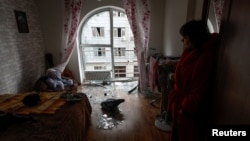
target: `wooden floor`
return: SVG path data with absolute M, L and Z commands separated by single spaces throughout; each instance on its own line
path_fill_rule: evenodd
M 156 107 L 152 106 L 149 102 L 152 100 L 152 96 L 143 96 L 142 94 L 138 94 L 137 90 L 130 94 L 127 93 L 127 90 L 129 90 L 129 86 L 121 88 L 117 88 L 116 86 L 111 88 L 113 95 L 106 88 L 98 86 L 82 86 L 78 89 L 82 92 L 86 93 L 88 96 L 93 110 L 91 120 L 91 124 L 87 133 L 86 140 L 89 141 L 169 141 L 171 134 L 161 131 L 154 126 L 154 122 L 156 115 L 160 113 L 160 108 L 159 103 L 156 103 Z M 125 102 L 120 104 L 119 107 L 120 111 L 117 119 L 120 121 L 118 125 L 111 129 L 106 130 L 102 128 L 98 128 L 98 125 L 100 125 L 100 118 L 106 113 L 101 110 L 100 102 L 108 98 L 120 98 L 125 99 Z M 121 87 L 122 83 L 119 84 Z

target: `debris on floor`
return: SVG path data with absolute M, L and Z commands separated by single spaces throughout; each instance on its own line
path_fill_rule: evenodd
M 101 102 L 102 109 L 110 112 L 114 112 L 118 109 L 118 105 L 126 101 L 123 99 L 116 99 L 110 98 L 106 100 Z
M 109 130 L 113 129 L 113 128 L 118 126 L 119 125 L 123 123 L 123 120 L 119 120 L 114 118 L 113 117 L 108 115 L 109 114 L 101 114 L 100 116 L 99 114 L 97 128 L 100 129 Z
M 134 91 L 137 86 L 138 86 L 138 81 L 133 81 L 129 82 L 113 82 L 108 85 L 104 85 L 103 83 L 97 83 L 93 82 L 89 85 L 84 85 L 82 86 L 80 91 L 86 94 L 89 99 L 89 100 L 97 113 L 95 120 L 97 120 L 97 124 L 96 127 L 97 129 L 110 130 L 124 123 L 124 117 L 122 111 L 118 106 L 122 103 L 125 102 L 125 99 L 119 97 L 119 92 L 128 93 L 133 87 L 134 89 L 134 90 L 129 93 L 130 94 L 136 93 L 138 92 Z

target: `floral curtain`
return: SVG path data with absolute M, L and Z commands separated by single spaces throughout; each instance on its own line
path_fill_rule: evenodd
M 126 14 L 128 18 L 133 34 L 134 38 L 135 48 L 135 52 L 137 56 L 139 71 L 140 76 L 139 74 L 140 86 L 139 84 L 140 91 L 145 91 L 148 87 L 148 78 L 146 70 L 146 60 L 148 47 L 150 22 L 150 5 L 149 0 L 123 0 Z
M 213 0 L 213 2 L 215 13 L 216 18 L 217 26 L 220 27 L 222 15 L 223 8 L 224 4 L 224 0 Z
M 63 32 L 63 36 L 62 41 L 63 39 L 62 48 L 62 58 L 61 62 L 57 67 L 56 65 L 55 69 L 59 69 L 62 73 L 63 72 L 70 59 L 73 50 L 76 45 L 76 42 L 77 30 L 80 20 L 80 16 L 82 5 L 82 0 L 64 0 L 64 15 Z

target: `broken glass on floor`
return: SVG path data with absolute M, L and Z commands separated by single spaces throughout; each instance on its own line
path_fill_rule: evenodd
M 123 120 L 115 119 L 114 117 L 110 116 L 107 114 L 100 114 L 98 118 L 98 122 L 97 127 L 99 129 L 110 130 L 114 128 L 123 123 Z
M 111 112 L 106 110 L 102 108 L 101 103 L 106 100 L 111 99 L 119 99 L 119 93 L 121 92 L 129 94 L 137 93 L 137 91 L 134 91 L 130 93 L 127 92 L 136 87 L 139 83 L 136 81 L 132 81 L 130 82 L 113 82 L 109 85 L 102 85 L 101 83 L 88 85 L 82 85 L 81 89 L 81 93 L 82 92 L 86 93 L 87 96 L 92 105 L 93 108 L 95 108 L 94 111 L 97 115 L 95 119 L 97 122 L 96 128 L 98 129 L 105 130 L 111 130 L 124 123 L 124 117 L 122 112 L 117 106 L 117 110 Z

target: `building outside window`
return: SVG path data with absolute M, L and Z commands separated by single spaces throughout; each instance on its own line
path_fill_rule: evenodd
M 127 48 L 124 47 L 122 48 L 114 48 L 114 56 L 125 56 L 125 49 Z
M 92 33 L 93 37 L 104 37 L 104 27 L 92 27 Z
M 114 11 L 113 12 L 113 16 L 116 17 L 125 17 L 125 13 L 124 12 Z
M 105 48 L 95 48 L 95 56 L 105 56 L 106 52 L 105 53 Z
M 113 35 L 114 33 L 114 37 L 124 37 L 125 35 L 125 28 L 123 27 L 114 27 L 113 31 L 114 31 Z
M 100 9 L 89 14 L 85 21 L 80 25 L 79 38 L 80 53 L 82 60 L 82 72 L 87 76 L 92 71 L 96 73 L 103 73 L 96 70 L 104 70 L 111 73 L 111 78 L 124 77 L 137 77 L 139 72 L 133 72 L 139 70 L 133 67 L 138 65 L 136 56 L 134 52 L 135 44 L 134 46 L 133 34 L 129 23 L 125 13 L 123 9 L 110 7 L 111 8 L 106 8 Z
M 134 77 L 139 77 L 139 71 L 138 66 L 134 66 Z
M 126 77 L 126 66 L 115 66 L 115 77 L 117 78 Z
M 106 70 L 106 66 L 94 66 L 94 70 Z

